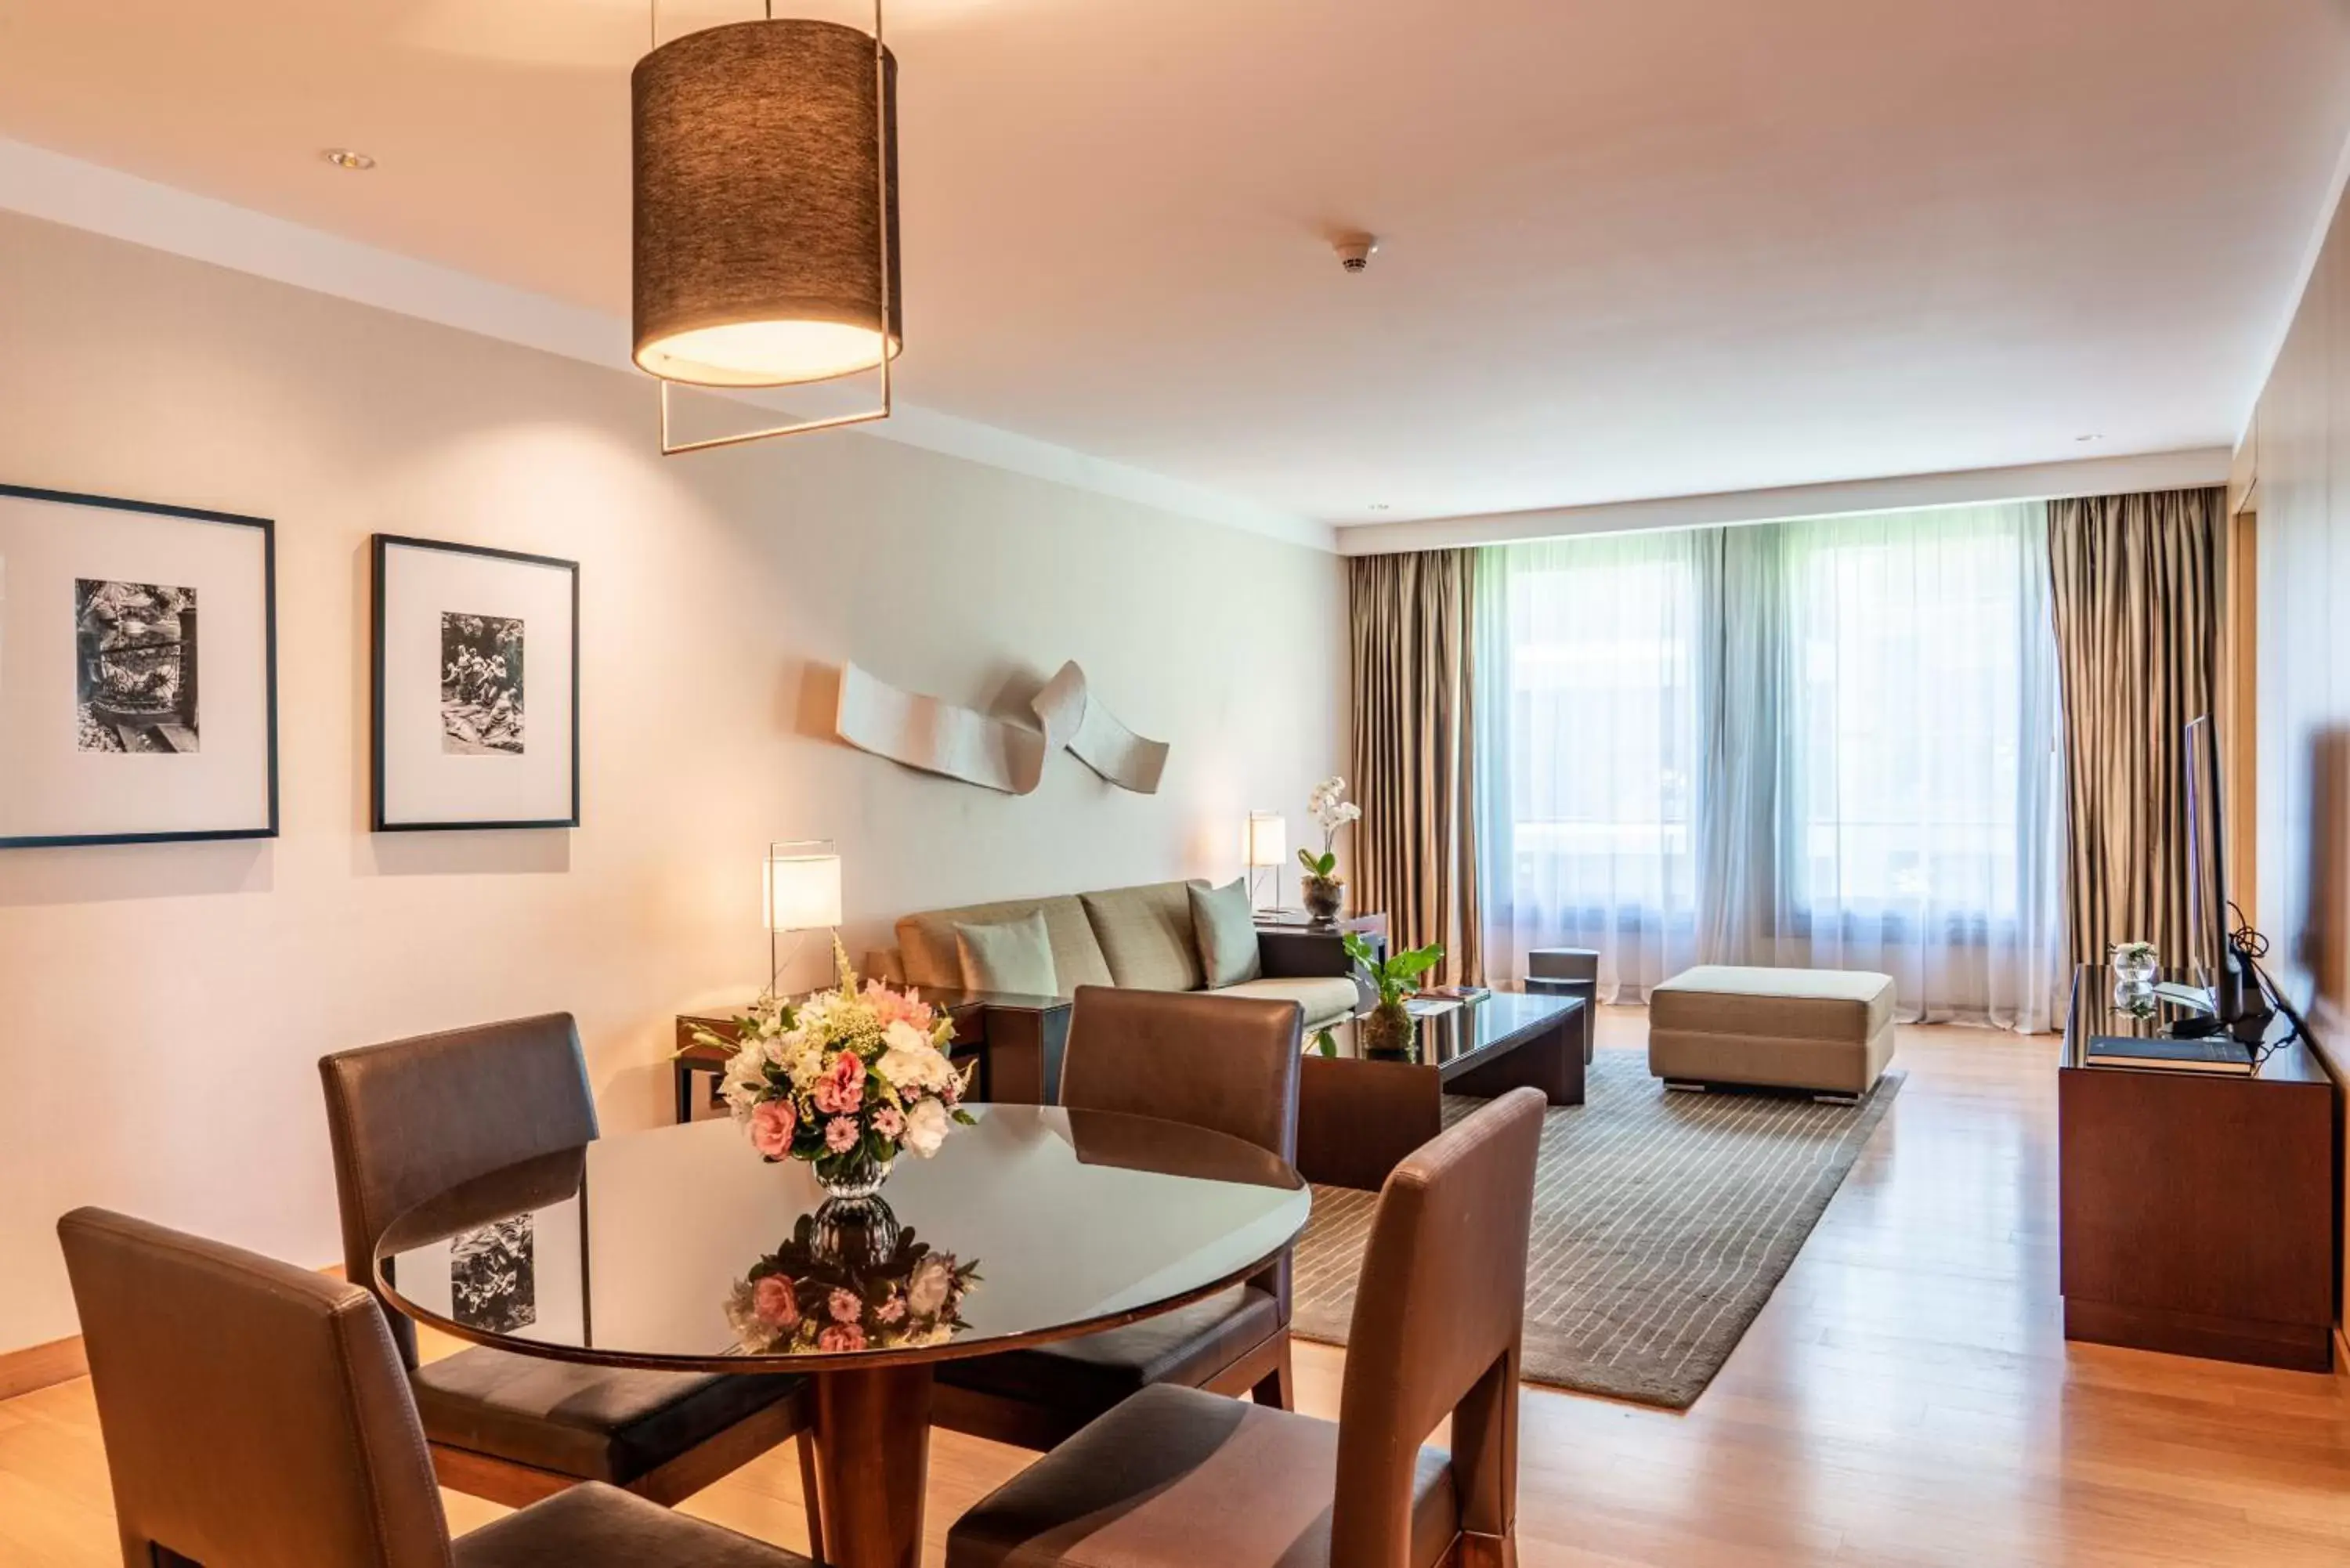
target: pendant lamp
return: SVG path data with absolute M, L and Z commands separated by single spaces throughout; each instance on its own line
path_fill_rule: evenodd
M 890 359 L 901 348 L 893 57 L 883 44 L 879 0 L 872 34 L 834 22 L 770 17 L 694 31 L 652 49 L 633 70 L 633 358 L 660 382 L 662 452 L 671 453 L 889 417 Z M 879 407 L 712 440 L 671 441 L 671 384 L 737 389 L 802 385 L 879 369 Z

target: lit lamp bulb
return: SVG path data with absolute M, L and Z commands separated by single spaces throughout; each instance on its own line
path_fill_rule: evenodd
M 1271 869 L 1272 907 L 1279 906 L 1280 868 L 1286 859 L 1285 818 L 1278 813 L 1264 811 L 1251 812 L 1244 832 L 1244 863 L 1252 874 L 1251 907 L 1257 907 L 1255 883 L 1261 879 L 1256 874 Z
M 842 921 L 842 864 L 827 840 L 772 844 L 764 863 L 764 923 L 771 935 L 771 982 L 781 968 L 776 940 L 781 933 L 836 929 Z

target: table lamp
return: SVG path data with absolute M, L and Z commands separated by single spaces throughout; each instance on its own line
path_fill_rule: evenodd
M 1273 902 L 1267 908 L 1278 908 L 1281 867 L 1286 859 L 1285 818 L 1276 812 L 1253 810 L 1247 820 L 1244 836 L 1244 862 L 1251 874 L 1251 908 L 1260 908 L 1256 896 L 1263 870 L 1271 869 Z
M 782 933 L 837 929 L 842 919 L 842 865 L 829 840 L 771 843 L 764 864 L 764 921 L 771 941 L 771 987 L 781 971 L 778 940 Z

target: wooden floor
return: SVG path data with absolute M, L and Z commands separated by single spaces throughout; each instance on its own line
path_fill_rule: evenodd
M 2280 1373 L 2064 1343 L 2056 1289 L 2054 1041 L 1940 1028 L 1904 1030 L 1898 1058 L 1908 1083 L 1785 1281 L 1715 1384 L 1685 1416 L 1529 1388 L 1523 1407 L 1520 1544 L 1525 1564 L 2342 1564 L 2350 1562 L 2350 1378 Z M 99 1435 L 86 1381 L 0 1403 L 0 1564 L 118 1564 Z M 804 1543 L 794 1462 L 786 1450 L 692 1499 L 690 1511 L 791 1546 Z M 931 1562 L 955 1513 L 1024 1461 L 1015 1451 L 941 1433 L 935 1441 L 929 1511 Z M 1302 1401 L 1314 1412 L 1335 1414 L 1340 1353 L 1301 1346 Z M 1608 1009 L 1601 1037 L 1612 1049 L 1638 1045 L 1644 1015 Z M 451 1494 L 452 1523 L 468 1529 L 496 1511 Z

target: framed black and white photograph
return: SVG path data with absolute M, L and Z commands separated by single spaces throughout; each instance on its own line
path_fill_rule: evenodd
M 265 518 L 108 497 L 0 484 L 0 848 L 273 836 L 278 829 L 273 524 Z
M 579 820 L 577 564 L 570 561 L 472 545 L 378 534 L 373 539 L 373 827 L 379 831 L 577 826 Z

